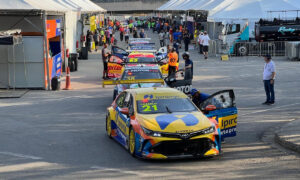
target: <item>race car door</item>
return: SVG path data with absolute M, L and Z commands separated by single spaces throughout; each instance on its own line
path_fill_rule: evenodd
M 118 97 L 116 101 L 116 116 L 117 132 L 117 138 L 116 138 L 122 145 L 126 146 L 126 137 L 128 136 L 129 132 L 129 128 L 128 128 L 130 124 L 129 111 L 130 99 L 130 94 L 126 92 L 122 92 Z
M 122 74 L 123 64 L 124 60 L 120 58 L 117 56 L 112 55 L 109 60 L 107 65 L 108 71 L 108 77 L 111 78 L 120 78 Z
M 116 46 L 112 46 L 112 55 L 116 56 L 124 60 L 126 59 L 129 54 L 130 53 L 126 52 L 127 51 L 123 49 Z
M 212 95 L 206 100 L 202 103 L 200 105 L 200 109 L 207 117 L 211 118 L 215 118 L 218 123 L 219 126 L 221 131 L 221 135 L 222 139 L 226 138 L 227 137 L 232 137 L 236 136 L 237 116 L 237 109 L 235 103 L 235 96 L 233 90 L 223 90 Z M 207 107 L 216 107 L 212 109 Z M 214 106 L 209 106 L 209 105 L 213 105 Z

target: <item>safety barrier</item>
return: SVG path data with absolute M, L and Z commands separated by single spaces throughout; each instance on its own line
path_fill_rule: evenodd
M 239 42 L 234 45 L 234 50 L 232 54 L 232 55 L 241 56 L 261 56 L 267 54 L 269 54 L 273 56 L 286 56 L 286 42 L 282 41 L 278 41 L 274 42 Z
M 283 41 L 265 42 L 238 42 L 233 44 L 235 45 L 229 45 L 231 46 L 222 43 L 222 41 L 218 40 L 212 40 L 210 43 L 210 49 L 209 53 L 212 55 L 217 54 L 226 54 L 234 56 L 261 56 L 267 54 L 269 54 L 273 56 L 286 56 L 286 43 L 288 43 Z

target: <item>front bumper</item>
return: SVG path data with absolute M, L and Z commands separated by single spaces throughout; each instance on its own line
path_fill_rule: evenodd
M 193 158 L 199 158 L 203 157 L 216 156 L 220 154 L 220 151 L 218 143 L 209 138 L 197 138 L 199 139 L 177 140 L 166 140 L 160 141 L 156 143 L 152 140 L 144 140 L 143 143 L 140 143 L 139 151 L 137 153 L 138 156 L 143 158 L 150 159 L 170 159 Z

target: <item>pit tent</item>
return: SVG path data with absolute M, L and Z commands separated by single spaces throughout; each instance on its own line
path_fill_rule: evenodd
M 17 32 L 21 32 L 22 43 L 7 45 L 0 45 L 0 52 L 2 56 L 0 58 L 0 88 L 27 88 L 50 89 L 50 81 L 55 76 L 60 76 L 62 69 L 62 61 L 64 58 L 64 49 L 74 49 L 76 42 L 77 22 L 81 20 L 81 13 L 88 13 L 90 14 L 104 12 L 104 10 L 88 0 L 45 0 L 41 1 L 31 0 L 0 0 L 0 31 L 4 32 L 13 29 Z M 69 44 L 63 44 L 67 41 Z

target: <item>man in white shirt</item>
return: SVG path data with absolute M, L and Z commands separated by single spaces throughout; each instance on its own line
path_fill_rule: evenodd
M 275 64 L 272 60 L 271 56 L 269 55 L 265 55 L 267 56 L 264 56 L 265 63 L 264 67 L 263 76 L 264 87 L 266 94 L 266 102 L 262 103 L 265 105 L 273 105 L 275 102 L 275 97 L 274 86 L 276 73 L 276 69 Z
M 201 32 L 198 38 L 199 47 L 200 49 L 199 48 L 200 52 L 199 50 L 200 54 L 203 54 L 203 48 L 202 39 L 204 35 L 203 32 Z
M 209 46 L 210 39 L 206 31 L 205 30 L 204 35 L 202 39 L 203 49 L 204 58 L 207 59 L 208 58 L 208 54 Z

